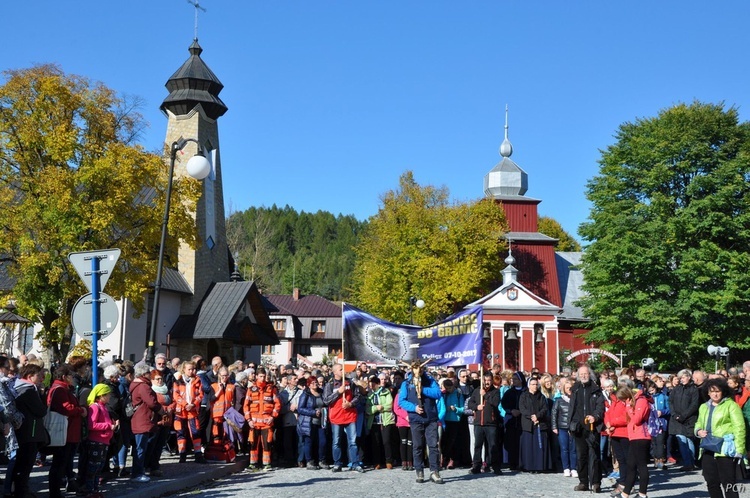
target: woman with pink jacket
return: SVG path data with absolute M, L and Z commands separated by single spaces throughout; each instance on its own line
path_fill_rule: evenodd
M 626 387 L 621 387 L 617 393 L 618 399 L 623 401 L 627 408 L 628 421 L 627 426 L 629 445 L 629 452 L 627 458 L 627 476 L 622 491 L 615 497 L 628 497 L 634 485 L 637 471 L 639 482 L 639 490 L 638 497 L 646 497 L 647 489 L 649 480 L 648 467 L 650 456 L 651 437 L 647 425 L 650 412 L 650 404 L 646 393 L 642 391 L 632 391 Z
M 399 406 L 400 390 L 400 385 L 403 380 L 403 373 L 399 372 L 394 375 L 394 389 L 395 393 L 393 401 L 393 411 L 396 417 L 396 426 L 399 433 L 400 443 L 400 453 L 402 469 L 404 471 L 414 470 L 412 459 L 412 439 L 410 426 L 407 412 Z

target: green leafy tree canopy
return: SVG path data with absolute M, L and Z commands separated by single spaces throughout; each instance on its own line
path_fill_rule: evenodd
M 587 184 L 587 196 L 593 205 L 588 221 L 581 226 L 580 235 L 589 243 L 583 259 L 586 297 L 580 303 L 593 326 L 587 340 L 627 350 L 632 357 L 653 357 L 663 366 L 691 365 L 705 356 L 705 347 L 712 343 L 741 349 L 750 346 L 750 271 L 750 155 L 749 125 L 739 122 L 737 110 L 723 105 L 695 102 L 665 109 L 656 116 L 622 124 L 616 134 L 617 141 L 602 153 L 599 173 Z

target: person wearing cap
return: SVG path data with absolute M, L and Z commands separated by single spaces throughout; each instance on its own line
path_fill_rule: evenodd
M 107 456 L 109 444 L 115 431 L 119 429 L 119 420 L 113 421 L 110 417 L 107 407 L 112 391 L 111 387 L 106 384 L 96 384 L 89 394 L 87 400 L 89 408 L 87 424 L 88 430 L 88 435 L 85 447 L 86 460 L 84 465 L 79 467 L 78 481 L 84 487 L 80 490 L 85 493 L 97 493 L 100 480 L 99 477 Z
M 383 468 L 383 456 L 385 460 L 385 469 L 393 469 L 393 461 L 392 448 L 395 437 L 395 416 L 393 412 L 393 397 L 391 392 L 381 381 L 378 375 L 371 375 L 369 379 L 370 391 L 367 396 L 365 412 L 366 416 L 366 426 L 371 439 L 372 460 L 376 470 Z

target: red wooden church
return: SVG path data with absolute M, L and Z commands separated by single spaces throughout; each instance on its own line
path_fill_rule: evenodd
M 505 138 L 500 147 L 501 160 L 484 178 L 484 190 L 486 195 L 502 205 L 511 230 L 506 234 L 510 249 L 503 275 L 503 283 L 499 288 L 468 306 L 482 305 L 484 316 L 484 348 L 485 367 L 498 362 L 505 369 L 528 371 L 535 367 L 544 372 L 556 373 L 560 371 L 561 352 L 570 352 L 585 348 L 587 344 L 579 336 L 583 332 L 580 328 L 586 321 L 581 310 L 574 303 L 580 296 L 580 287 L 583 279 L 579 267 L 581 252 L 557 252 L 553 249 L 558 240 L 539 233 L 537 206 L 542 201 L 525 196 L 528 186 L 528 174 L 509 158 L 513 151 L 508 135 L 507 114 L 506 110 Z

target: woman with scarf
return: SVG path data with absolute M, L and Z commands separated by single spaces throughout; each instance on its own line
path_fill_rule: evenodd
M 156 395 L 151 388 L 150 368 L 148 364 L 139 363 L 134 370 L 134 378 L 129 387 L 131 401 L 135 411 L 131 419 L 131 427 L 135 441 L 135 452 L 133 456 L 132 476 L 131 482 L 145 483 L 150 481 L 150 477 L 145 474 L 145 465 L 150 435 L 156 427 L 157 414 L 162 416 L 162 409 L 157 400 Z
M 526 380 L 522 372 L 518 371 L 513 374 L 511 381 L 511 388 L 502 396 L 502 407 L 505 411 L 504 428 L 505 428 L 504 439 L 504 448 L 507 454 L 507 460 L 510 470 L 517 470 L 519 465 L 519 454 L 520 440 L 522 431 L 521 422 L 521 413 L 519 407 L 520 398 L 525 390 L 526 384 Z
M 533 377 L 528 381 L 528 390 L 522 393 L 519 399 L 519 409 L 521 413 L 521 423 L 522 429 L 519 448 L 519 466 L 522 470 L 534 473 L 548 471 L 550 466 L 549 442 L 548 438 L 549 424 L 549 411 L 547 399 L 542 393 L 540 387 L 540 380 Z
M 151 384 L 151 388 L 156 395 L 157 401 L 163 412 L 157 421 L 155 431 L 150 440 L 146 454 L 145 468 L 149 470 L 149 475 L 153 477 L 161 477 L 163 473 L 160 468 L 160 460 L 164 447 L 166 444 L 172 428 L 174 408 L 175 403 L 169 390 L 165 382 L 166 380 L 162 370 L 155 369 L 150 372 Z

